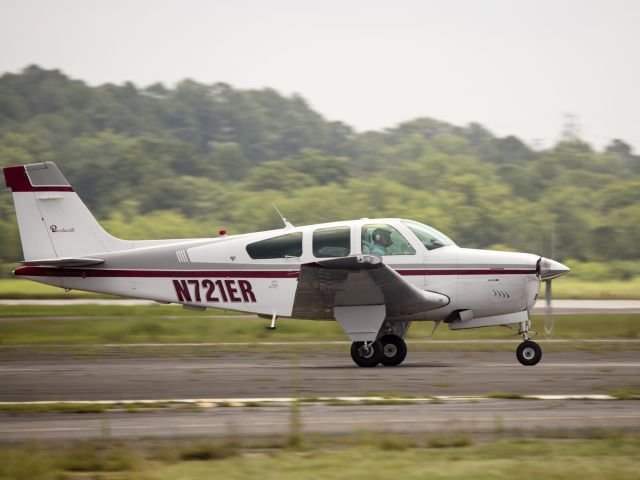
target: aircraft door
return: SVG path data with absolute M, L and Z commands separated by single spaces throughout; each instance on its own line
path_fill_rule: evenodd
M 361 229 L 361 252 L 382 257 L 383 261 L 398 272 L 408 281 L 419 288 L 424 289 L 424 261 L 422 250 L 407 233 L 401 224 L 397 228 L 389 224 L 381 223 L 369 223 L 363 225 Z

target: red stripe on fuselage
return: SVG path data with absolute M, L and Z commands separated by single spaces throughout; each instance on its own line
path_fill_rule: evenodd
M 30 266 L 23 266 L 14 271 L 15 275 L 24 276 L 78 277 L 120 278 L 125 277 L 133 277 L 162 278 L 166 277 L 179 278 L 296 278 L 299 276 L 299 271 L 246 271 L 242 270 L 222 271 L 195 271 L 173 270 L 135 270 L 113 269 L 97 269 L 65 268 Z
M 288 271 L 280 270 L 276 271 L 246 270 L 214 271 L 156 270 L 96 269 L 68 268 L 44 267 L 36 266 L 23 266 L 14 271 L 15 275 L 24 276 L 71 277 L 116 278 L 136 277 L 141 278 L 162 278 L 166 277 L 177 278 L 299 278 L 300 271 L 295 270 Z M 444 275 L 516 275 L 536 274 L 536 270 L 507 270 L 457 269 L 437 270 L 433 269 L 413 270 L 406 270 L 398 269 L 398 274 L 405 276 L 416 276 L 427 275 L 431 276 Z

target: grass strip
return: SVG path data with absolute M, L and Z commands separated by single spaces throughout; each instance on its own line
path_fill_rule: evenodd
M 101 413 L 107 411 L 111 405 L 95 403 L 72 403 L 59 403 L 10 403 L 0 404 L 0 411 L 11 413 L 54 413 Z
M 271 341 L 283 342 L 308 341 L 347 341 L 346 337 L 336 322 L 324 322 L 288 319 L 280 319 L 276 332 L 266 331 L 267 320 L 229 315 L 224 318 L 215 317 L 218 313 L 186 311 L 180 308 L 163 306 L 143 306 L 125 307 L 88 305 L 67 307 L 0 306 L 0 346 L 23 345 L 73 345 L 102 344 L 154 343 L 260 342 Z M 640 314 L 612 314 L 608 315 L 568 315 L 557 318 L 553 338 L 579 341 L 585 339 L 640 339 Z M 431 337 L 432 322 L 414 322 L 407 337 L 409 342 L 413 339 L 457 340 L 512 339 L 515 344 L 518 340 L 510 330 L 502 327 L 493 327 L 454 332 L 443 326 Z M 533 317 L 532 331 L 544 332 L 544 318 Z
M 628 280 L 611 280 L 591 281 L 573 278 L 569 275 L 561 278 L 553 282 L 553 299 L 598 300 L 636 300 L 640 299 L 640 277 L 635 277 Z M 540 298 L 544 298 L 544 285 L 541 290 Z
M 74 290 L 67 292 L 61 288 L 43 284 L 24 279 L 11 278 L 0 279 L 0 299 L 88 299 L 92 298 L 107 299 L 116 299 L 120 297 L 110 295 L 79 291 Z
M 581 479 L 588 480 L 604 478 L 635 479 L 640 468 L 640 437 L 604 431 L 594 438 L 556 441 L 526 440 L 497 441 L 492 443 L 474 444 L 474 439 L 463 432 L 444 432 L 417 437 L 407 437 L 386 433 L 364 431 L 348 437 L 305 436 L 304 442 L 293 445 L 287 440 L 270 440 L 244 447 L 238 437 L 216 442 L 207 439 L 183 440 L 176 439 L 162 443 L 136 440 L 129 442 L 107 440 L 48 444 L 0 445 L 0 478 L 47 480 L 62 478 L 142 478 L 148 480 L 208 480 L 212 478 L 238 479 L 253 478 L 286 480 L 304 478 L 325 479 L 342 478 L 370 480 L 392 476 L 405 479 L 467 479 L 492 480 L 499 478 L 540 479 L 538 478 L 574 479 L 578 464 Z

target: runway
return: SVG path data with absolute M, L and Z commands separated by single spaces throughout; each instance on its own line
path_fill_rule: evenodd
M 105 356 L 78 357 L 42 354 L 5 358 L 0 365 L 0 402 L 108 400 L 157 400 L 231 398 L 239 400 L 261 398 L 393 395 L 437 396 L 484 395 L 491 393 L 544 395 L 575 394 L 606 395 L 620 390 L 640 391 L 640 359 L 636 351 L 607 351 L 595 353 L 580 351 L 546 352 L 541 363 L 534 367 L 522 367 L 510 352 L 411 352 L 402 367 L 362 369 L 352 365 L 347 349 L 315 350 L 306 355 L 274 348 L 267 352 L 243 351 L 213 352 L 211 357 L 186 357 L 112 358 Z M 415 404 L 359 405 L 304 403 L 300 408 L 301 431 L 331 434 L 345 434 L 367 429 L 418 434 L 443 431 L 460 431 L 485 434 L 501 430 L 537 431 L 543 429 L 623 428 L 640 431 L 640 400 L 518 400 L 491 398 L 478 398 Z M 168 408 L 141 413 L 128 413 L 122 409 L 99 414 L 37 413 L 0 412 L 0 441 L 94 438 L 107 435 L 114 438 L 242 435 L 246 436 L 284 435 L 291 430 L 291 407 L 287 403 L 268 407 Z
M 402 367 L 357 368 L 349 357 L 348 348 L 314 349 L 307 352 L 287 352 L 285 347 L 274 347 L 265 352 L 236 350 L 216 352 L 213 348 L 210 356 L 171 358 L 171 349 L 167 350 L 167 357 L 117 358 L 93 355 L 87 358 L 30 353 L 6 358 L 0 365 L 0 401 L 163 399 L 171 398 L 360 396 L 381 393 L 430 396 L 435 395 L 471 395 L 501 392 L 524 394 L 606 394 L 618 389 L 640 389 L 640 360 L 637 351 L 550 351 L 544 353 L 541 363 L 533 367 L 524 367 L 517 362 L 514 353 L 497 351 L 491 352 L 411 351 Z

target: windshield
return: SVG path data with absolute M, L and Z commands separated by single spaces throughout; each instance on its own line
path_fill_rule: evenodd
M 403 220 L 402 223 L 408 227 L 418 238 L 421 242 L 428 250 L 432 250 L 446 246 L 455 246 L 455 243 L 444 234 L 433 228 L 418 222 L 410 220 Z

